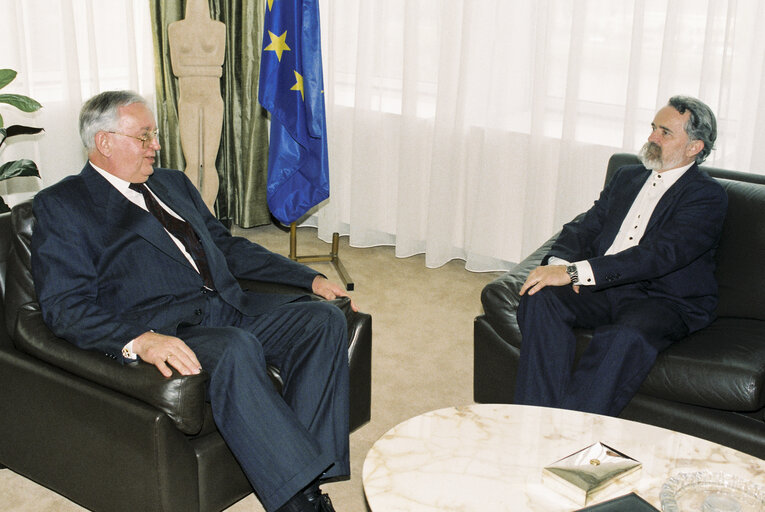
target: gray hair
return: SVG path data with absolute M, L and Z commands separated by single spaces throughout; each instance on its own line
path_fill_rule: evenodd
M 668 104 L 674 108 L 682 115 L 688 110 L 690 116 L 684 128 L 690 140 L 699 140 L 703 142 L 704 147 L 696 156 L 695 160 L 698 165 L 704 161 L 714 148 L 714 144 L 717 136 L 717 125 L 715 116 L 711 108 L 701 101 L 695 98 L 686 96 L 674 96 L 669 99 Z
M 85 147 L 89 152 L 95 149 L 95 135 L 101 131 L 117 131 L 119 120 L 119 108 L 125 106 L 136 103 L 140 103 L 148 106 L 146 100 L 138 94 L 132 91 L 107 91 L 94 96 L 85 102 L 81 110 L 79 118 L 79 130 L 81 139 Z

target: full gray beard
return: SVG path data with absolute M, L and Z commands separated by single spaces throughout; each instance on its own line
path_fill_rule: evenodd
M 661 147 L 651 142 L 646 142 L 638 153 L 638 158 L 645 167 L 650 170 L 658 170 L 662 169 L 662 152 Z

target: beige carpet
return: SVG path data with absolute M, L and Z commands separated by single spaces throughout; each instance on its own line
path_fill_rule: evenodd
M 355 283 L 355 290 L 350 293 L 361 309 L 373 316 L 373 347 L 372 420 L 353 433 L 350 439 L 352 478 L 325 486 L 339 512 L 362 512 L 367 510 L 361 479 L 364 458 L 372 444 L 388 430 L 400 422 L 426 411 L 472 402 L 472 319 L 481 312 L 480 292 L 484 285 L 496 277 L 499 273 L 472 273 L 464 270 L 464 262 L 456 260 L 438 269 L 426 269 L 423 256 L 395 259 L 393 247 L 350 248 L 346 236 L 340 239 L 340 259 Z M 86 510 L 68 500 L 6 469 L 0 471 L 0 510 L 28 512 L 71 512 Z M 289 234 L 272 225 L 245 230 L 237 229 L 234 234 L 242 234 L 276 252 L 287 255 L 289 251 Z M 303 228 L 298 231 L 298 255 L 327 254 L 330 246 L 318 239 L 314 229 Z M 234 512 L 263 510 L 253 494 L 226 510 Z M 310 265 L 338 282 L 339 278 L 330 263 L 317 263 Z M 119 499 L 119 491 L 115 489 L 115 499 Z

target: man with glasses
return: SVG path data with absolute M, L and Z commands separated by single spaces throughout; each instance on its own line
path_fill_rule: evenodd
M 198 374 L 203 368 L 210 374 L 208 395 L 216 425 L 268 511 L 332 511 L 331 501 L 319 489 L 320 480 L 349 475 L 347 330 L 343 313 L 330 303 L 305 300 L 300 296 L 254 294 L 241 291 L 237 278 L 283 283 L 301 287 L 328 299 L 347 295 L 343 289 L 311 269 L 239 237 L 233 237 L 211 213 L 190 181 L 181 171 L 154 168 L 155 154 L 160 148 L 155 120 L 144 99 L 130 91 L 109 91 L 87 100 L 80 113 L 80 134 L 90 159 L 82 171 L 38 193 L 33 202 L 37 221 L 32 240 L 32 269 L 44 320 L 55 334 L 84 349 L 101 351 L 125 363 L 140 358 L 169 378 L 173 369 L 183 375 Z M 274 389 L 266 370 L 267 362 L 279 367 L 284 381 L 283 396 Z
M 154 130 L 148 133 L 148 131 L 139 136 L 135 136 L 123 133 L 116 131 L 108 131 L 108 133 L 125 136 L 128 137 L 133 138 L 141 142 L 141 146 L 144 150 L 149 146 L 155 142 L 158 142 L 159 138 L 159 130 Z

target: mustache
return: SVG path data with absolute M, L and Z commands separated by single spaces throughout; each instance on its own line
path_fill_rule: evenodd
M 647 142 L 644 147 L 644 153 L 650 158 L 660 158 L 662 152 L 661 147 L 656 144 L 652 142 Z
M 662 150 L 660 146 L 652 142 L 648 141 L 642 146 L 638 154 L 638 157 L 645 167 L 649 169 L 658 169 L 663 165 Z

